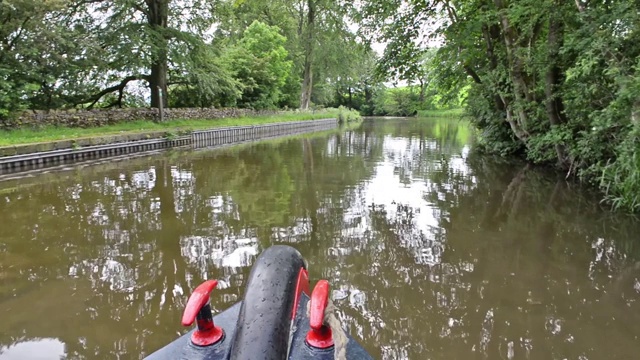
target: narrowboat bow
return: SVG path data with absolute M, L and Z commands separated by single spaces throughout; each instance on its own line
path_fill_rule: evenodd
M 194 360 L 285 360 L 372 359 L 362 346 L 344 331 L 335 317 L 329 295 L 329 283 L 325 280 L 319 280 L 311 294 L 307 269 L 303 258 L 297 250 L 289 246 L 275 245 L 263 251 L 256 261 L 250 273 L 243 299 L 224 311 L 214 316 L 210 304 L 210 294 L 218 283 L 214 280 L 206 281 L 193 291 L 183 312 L 182 322 L 183 326 L 190 326 L 195 322 L 197 327 L 144 359 L 151 360 L 185 359 Z

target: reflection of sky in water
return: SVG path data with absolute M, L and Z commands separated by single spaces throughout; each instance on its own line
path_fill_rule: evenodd
M 308 237 L 312 230 L 310 221 L 306 219 L 296 219 L 295 225 L 285 228 L 273 228 L 271 238 L 278 242 L 296 243 L 308 238 Z
M 345 226 L 341 231 L 341 237 L 334 238 L 333 246 L 328 249 L 327 256 L 343 259 L 354 251 L 385 251 L 386 244 L 374 240 L 381 235 L 376 233 L 371 212 L 379 212 L 392 227 L 397 243 L 412 253 L 416 266 L 425 265 L 434 269 L 426 273 L 428 281 L 439 284 L 455 283 L 463 272 L 473 272 L 474 264 L 466 262 L 455 266 L 442 261 L 446 236 L 440 225 L 443 218 L 448 218 L 437 205 L 429 202 L 426 195 L 435 190 L 440 194 L 454 190 L 449 183 L 435 183 L 430 176 L 434 172 L 446 172 L 464 178 L 472 177 L 471 182 L 476 183 L 466 162 L 470 148 L 466 146 L 462 148 L 460 153 L 447 153 L 434 141 L 421 142 L 417 140 L 386 136 L 383 143 L 383 159 L 375 164 L 373 177 L 361 183 L 355 194 L 356 200 L 345 210 L 344 219 Z M 386 319 L 385 312 L 371 311 L 367 293 L 341 281 L 341 271 L 331 273 L 335 287 L 332 297 L 343 310 L 339 311 L 343 321 L 350 324 L 356 337 L 376 338 L 383 329 L 393 327 L 399 336 L 411 327 L 397 328 L 397 320 Z M 380 347 L 382 359 L 409 359 L 409 345 L 414 351 L 426 345 L 417 343 L 407 344 L 393 342 Z M 396 263 L 396 272 L 405 284 L 411 284 L 415 276 L 415 268 Z M 461 326 L 461 320 L 451 317 L 440 331 L 440 337 L 450 337 L 453 329 Z M 445 308 L 457 306 L 443 293 L 436 297 L 436 306 Z M 382 264 L 370 262 L 368 276 L 381 276 Z M 353 309 L 366 323 L 356 322 L 343 312 L 348 307 Z M 389 306 L 400 307 L 400 303 Z
M 135 188 L 142 189 L 150 190 L 154 188 L 155 184 L 156 177 L 156 170 L 153 166 L 147 171 L 143 171 L 133 172 L 131 175 L 132 183 Z M 121 174 L 119 179 L 122 181 L 126 180 L 126 174 Z
M 59 360 L 65 358 L 65 344 L 56 339 L 48 338 L 43 339 L 34 339 L 27 341 L 17 343 L 10 346 L 6 346 L 0 347 L 0 360 Z
M 190 171 L 180 171 L 177 167 L 173 166 L 171 169 L 171 176 L 173 180 L 174 192 L 174 197 L 177 201 L 175 201 L 175 209 L 176 213 L 180 213 L 184 211 L 184 206 L 187 205 L 184 201 L 178 201 L 194 194 L 195 184 L 195 178 Z
M 106 259 L 84 260 L 80 263 L 69 266 L 68 271 L 68 276 L 75 278 L 83 277 L 87 278 L 92 282 L 94 287 L 98 287 L 98 283 L 103 283 L 108 284 L 110 291 L 131 293 L 135 290 L 138 278 L 139 277 L 135 269 L 130 268 L 121 262 L 108 258 Z
M 212 266 L 219 268 L 226 268 L 231 269 L 251 266 L 253 260 L 259 251 L 258 239 L 256 237 L 248 238 L 237 238 L 233 237 L 221 238 L 217 238 L 209 236 L 190 236 L 181 238 L 180 243 L 182 256 L 189 262 L 197 267 L 201 272 L 203 278 L 207 278 L 208 269 Z
M 445 244 L 438 239 L 443 239 L 439 225 L 443 215 L 438 207 L 427 202 L 424 198 L 427 193 L 432 190 L 432 182 L 428 176 L 428 172 L 418 177 L 413 175 L 411 170 L 420 166 L 419 162 L 426 163 L 434 160 L 423 158 L 425 148 L 421 149 L 419 141 L 413 141 L 403 138 L 387 136 L 384 142 L 384 159 L 376 164 L 373 178 L 362 184 L 362 191 L 357 193 L 359 198 L 351 208 L 345 210 L 345 224 L 355 223 L 358 225 L 342 229 L 342 237 L 365 237 L 371 229 L 370 217 L 363 213 L 371 210 L 372 205 L 386 212 L 386 217 L 390 223 L 406 221 L 411 221 L 412 226 L 408 226 L 397 233 L 400 245 L 412 251 L 417 264 L 435 265 L 440 263 Z M 465 162 L 469 149 L 465 147 L 460 155 L 452 155 L 445 164 L 453 171 L 466 177 L 471 172 Z M 398 173 L 400 167 L 405 175 L 409 177 L 410 183 L 402 183 Z M 349 243 L 347 248 L 338 249 L 333 252 L 348 254 L 355 244 Z M 427 149 L 437 146 L 435 142 L 426 142 Z M 436 169 L 441 170 L 442 163 L 438 163 Z
M 183 236 L 180 240 L 181 254 L 187 262 L 193 265 L 203 278 L 210 278 L 211 268 L 224 269 L 225 276 L 220 278 L 220 288 L 230 287 L 230 275 L 237 274 L 239 268 L 251 266 L 253 260 L 259 252 L 258 240 L 253 230 L 231 230 L 221 216 L 227 219 L 239 219 L 237 207 L 229 195 L 213 195 L 203 201 L 213 216 L 212 226 L 205 230 L 209 236 Z M 102 237 L 109 240 L 100 252 L 101 257 L 70 265 L 68 275 L 75 278 L 87 276 L 96 287 L 98 282 L 107 283 L 110 290 L 120 292 L 132 292 L 137 285 L 138 276 L 135 268 L 129 267 L 133 255 L 130 251 L 131 235 L 129 231 L 118 229 L 118 223 L 109 218 L 106 207 L 101 203 L 96 203 L 88 220 L 92 224 L 104 227 Z M 161 230 L 161 223 L 159 219 L 161 208 L 160 197 L 150 197 L 149 208 L 140 210 L 142 203 L 137 199 L 132 199 L 130 194 L 142 191 L 147 197 L 156 185 L 157 171 L 166 171 L 152 167 L 148 170 L 132 172 L 128 182 L 125 174 L 120 174 L 118 180 L 93 181 L 92 186 L 101 192 L 114 194 L 119 203 L 118 212 L 121 217 L 133 216 L 141 223 L 147 223 L 149 228 Z M 171 179 L 176 213 L 180 214 L 185 210 L 185 206 L 195 206 L 188 201 L 193 201 L 195 194 L 195 178 L 191 172 L 181 170 L 173 165 L 169 170 L 170 174 L 164 173 L 165 179 Z M 153 245 L 139 243 L 140 251 L 153 251 Z M 141 218 L 142 214 L 152 217 L 153 221 L 146 222 Z M 74 199 L 81 192 L 80 188 L 73 191 Z M 125 265 L 121 260 L 128 260 L 129 265 Z M 168 184 L 159 184 L 164 188 Z M 183 291 L 174 289 L 174 293 Z

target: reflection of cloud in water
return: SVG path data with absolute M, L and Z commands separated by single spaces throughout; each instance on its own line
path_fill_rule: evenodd
M 209 197 L 206 201 L 206 203 L 211 209 L 211 213 L 216 214 L 221 214 L 232 215 L 232 218 L 238 220 L 239 216 L 237 209 L 237 207 L 230 196 L 217 195 Z M 224 221 L 219 223 L 224 224 Z
M 372 218 L 365 213 L 376 210 L 382 212 L 393 228 L 400 245 L 412 251 L 416 263 L 433 266 L 441 263 L 445 247 L 443 230 L 440 226 L 441 219 L 446 217 L 437 206 L 425 200 L 424 196 L 432 191 L 433 182 L 429 176 L 434 171 L 451 171 L 462 176 L 470 176 L 470 170 L 465 161 L 469 148 L 463 149 L 462 154 L 449 156 L 446 161 L 442 161 L 426 158 L 430 150 L 437 150 L 438 146 L 437 142 L 423 142 L 387 136 L 384 141 L 385 161 L 379 162 L 375 168 L 375 174 L 372 179 L 363 184 L 362 190 L 356 194 L 358 200 L 345 212 L 344 221 L 347 225 L 341 231 L 342 239 L 355 239 L 359 241 L 350 241 L 348 248 L 354 249 L 352 245 L 364 245 L 375 240 L 377 234 L 369 234 L 373 227 Z M 423 168 L 426 163 L 432 164 L 433 168 Z M 336 243 L 336 248 L 341 244 Z
M 132 293 L 135 290 L 138 277 L 136 270 L 132 269 L 117 261 L 110 259 L 94 259 L 90 260 L 85 260 L 78 264 L 71 265 L 68 270 L 68 276 L 75 278 L 84 276 L 90 280 L 93 288 L 99 288 L 99 282 L 108 283 L 111 291 Z
M 465 145 L 462 149 L 460 156 L 452 156 L 449 160 L 449 166 L 454 172 L 463 176 L 467 178 L 471 179 L 471 181 L 475 183 L 475 177 L 472 173 L 471 169 L 466 162 L 469 155 L 471 149 L 469 145 Z
M 191 171 L 187 171 L 181 170 L 175 166 L 171 166 L 171 176 L 173 183 L 174 189 L 175 209 L 176 213 L 182 213 L 184 210 L 185 202 L 181 200 L 193 195 L 195 190 L 195 182 L 196 180 Z
M 407 347 L 408 349 L 409 345 L 398 345 L 396 346 L 382 346 L 381 348 L 382 356 L 382 360 L 402 360 L 409 359 Z
M 271 238 L 278 242 L 297 243 L 308 240 L 311 233 L 311 222 L 307 219 L 297 219 L 295 225 L 288 227 L 284 228 L 280 227 L 276 227 L 271 229 L 272 234 Z
M 123 264 L 116 261 L 107 259 L 102 266 L 100 280 L 110 283 L 110 289 L 113 291 L 124 291 L 128 292 L 134 289 L 135 283 L 135 270 L 126 268 Z
M 613 239 L 605 239 L 601 237 L 592 242 L 591 246 L 595 253 L 595 258 L 591 261 L 588 274 L 589 277 L 593 282 L 596 278 L 596 272 L 615 272 L 616 268 L 620 264 L 624 264 L 624 259 L 626 255 L 618 250 Z
M 362 339 L 364 336 L 364 325 L 357 320 L 345 313 L 343 309 L 348 307 L 356 311 L 357 314 L 368 323 L 368 328 L 375 334 L 379 329 L 384 328 L 386 324 L 382 317 L 378 314 L 369 310 L 367 304 L 367 296 L 365 292 L 349 284 L 342 284 L 332 291 L 332 299 L 336 302 L 338 316 L 343 324 L 347 324 L 356 328 L 356 335 Z
M 205 278 L 210 267 L 237 269 L 241 267 L 250 267 L 259 250 L 258 240 L 256 237 L 246 238 L 217 238 L 201 236 L 190 236 L 181 238 L 180 243 L 182 256 L 189 262 L 197 266 Z
M 47 359 L 56 360 L 65 358 L 65 344 L 57 339 L 49 338 L 45 338 L 41 339 L 34 339 L 7 346 L 0 347 L 0 360 L 49 360 Z
M 89 224 L 93 225 L 102 226 L 106 226 L 110 224 L 110 220 L 105 207 L 102 203 L 96 203 L 91 214 L 87 219 Z
M 131 182 L 134 188 L 139 189 L 144 189 L 149 190 L 153 189 L 155 185 L 156 175 L 156 171 L 155 167 L 151 167 L 149 170 L 140 171 L 136 171 L 132 172 L 131 177 Z M 122 181 L 126 180 L 126 174 L 121 174 L 119 178 Z

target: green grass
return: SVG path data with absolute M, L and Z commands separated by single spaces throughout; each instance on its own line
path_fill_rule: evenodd
M 185 120 L 171 120 L 160 123 L 149 121 L 135 121 L 100 127 L 90 128 L 47 127 L 36 130 L 32 129 L 0 130 L 0 146 L 6 146 L 63 140 L 69 140 L 82 138 L 97 137 L 107 135 L 116 135 L 159 131 L 176 132 L 222 127 L 256 125 L 280 122 L 309 120 L 338 117 L 338 110 L 333 110 L 298 113 L 294 112 L 267 116 L 215 119 Z
M 417 116 L 418 117 L 432 117 L 443 118 L 452 117 L 459 118 L 464 115 L 464 108 L 455 108 L 457 109 L 435 110 L 419 110 Z

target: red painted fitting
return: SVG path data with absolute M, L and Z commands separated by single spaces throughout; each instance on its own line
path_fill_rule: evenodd
M 310 323 L 310 329 L 306 336 L 306 341 L 310 346 L 323 349 L 328 348 L 334 345 L 331 329 L 327 326 L 324 323 L 325 310 L 328 304 L 329 288 L 329 284 L 327 280 L 320 280 L 315 286 L 311 296 L 310 305 L 310 313 L 309 317 Z
M 191 340 L 193 344 L 200 346 L 206 346 L 214 344 L 221 340 L 225 334 L 220 327 L 215 326 L 209 300 L 210 294 L 217 285 L 217 280 L 210 280 L 203 283 L 197 287 L 189 298 L 183 314 L 182 321 L 182 326 L 190 326 L 196 320 L 197 328 L 192 335 Z
M 309 295 L 309 282 L 308 273 L 306 269 L 302 267 L 299 272 L 297 281 L 296 286 L 294 304 L 291 318 L 294 319 L 296 315 L 301 295 L 301 293 L 306 293 L 304 294 Z

